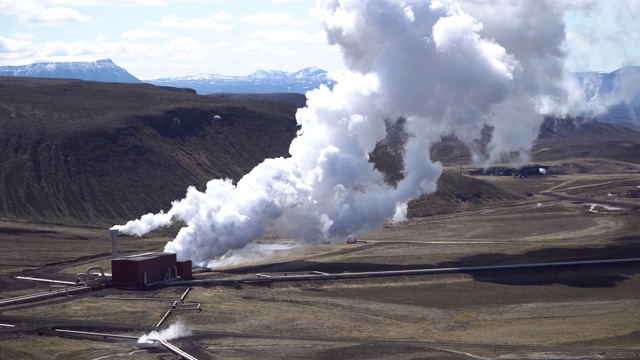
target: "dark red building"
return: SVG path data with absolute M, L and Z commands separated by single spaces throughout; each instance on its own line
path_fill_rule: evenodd
M 192 261 L 190 260 L 186 260 L 184 261 L 177 261 L 177 275 L 182 279 L 192 279 Z
M 156 253 L 154 252 L 112 259 L 112 286 L 116 288 L 132 288 L 139 289 L 158 284 L 164 281 L 169 281 L 179 276 L 184 279 L 191 278 L 191 260 L 177 262 L 175 253 L 160 252 Z

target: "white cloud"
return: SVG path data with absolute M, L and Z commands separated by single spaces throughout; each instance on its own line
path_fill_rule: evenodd
M 169 36 L 168 34 L 163 32 L 145 29 L 136 29 L 128 31 L 121 34 L 121 37 L 126 40 L 134 41 L 145 40 L 161 39 Z
M 204 53 L 204 46 L 196 40 L 191 38 L 186 37 L 183 37 L 170 41 L 165 47 L 169 57 L 171 60 L 188 61 L 199 61 L 205 58 L 201 55 Z
M 29 33 L 23 33 L 17 32 L 19 33 L 14 33 L 10 35 L 10 38 L 17 40 L 30 41 L 34 41 L 38 38 L 34 35 Z
M 62 7 L 51 7 L 53 8 L 48 8 L 39 13 L 20 16 L 21 21 L 42 25 L 57 25 L 66 23 L 85 22 L 92 20 L 89 16 L 84 15 L 75 9 Z
M 245 16 L 241 19 L 245 23 L 263 27 L 282 26 L 288 26 L 300 21 L 293 18 L 290 14 L 286 13 L 274 13 L 260 12 L 262 13 L 250 14 Z
M 5 15 L 18 15 L 22 13 L 27 13 L 34 12 L 40 10 L 44 8 L 39 2 L 26 0 L 27 1 L 4 0 L 0 0 L 0 14 Z
M 220 41 L 213 46 L 213 49 L 216 50 L 222 49 L 228 47 L 230 44 L 230 42 L 226 40 L 221 40 L 223 41 Z
M 290 3 L 303 3 L 307 1 L 305 0 L 271 0 L 271 2 L 275 4 Z
M 572 71 L 587 70 L 612 71 L 622 66 L 640 62 L 640 49 L 637 45 L 637 39 L 634 34 L 640 33 L 640 0 L 624 0 L 607 2 L 603 1 L 573 0 L 564 0 L 568 6 L 565 12 L 564 19 L 566 23 L 567 31 L 565 46 L 568 55 L 566 63 L 568 69 Z
M 264 44 L 260 42 L 254 41 L 250 41 L 245 43 L 239 47 L 233 50 L 236 52 L 251 52 L 259 50 L 261 50 L 264 48 Z
M 69 23 L 86 22 L 92 19 L 90 17 L 83 14 L 77 10 L 69 7 L 46 7 L 42 2 L 30 0 L 21 1 L 5 0 L 0 0 L 0 15 L 17 16 L 19 20 L 22 24 L 40 25 L 46 26 L 55 25 L 60 25 Z
M 277 64 L 270 62 L 254 62 L 253 64 L 253 68 L 258 69 L 270 70 L 273 69 L 277 68 Z
M 0 48 L 7 47 L 11 52 L 0 58 L 8 61 L 14 58 L 22 60 L 17 63 L 30 63 L 36 60 L 61 61 L 92 61 L 97 59 L 132 56 L 135 57 L 144 57 L 165 56 L 169 54 L 170 49 L 164 45 L 152 45 L 141 43 L 122 41 L 110 42 L 106 36 L 101 35 L 90 41 L 80 40 L 79 41 L 67 42 L 59 40 L 40 43 L 34 40 L 24 41 L 13 39 L 0 37 Z
M 203 2 L 210 2 L 213 0 L 49 0 L 46 2 L 56 5 L 78 7 L 114 6 L 117 7 L 137 7 L 141 6 L 150 7 L 166 7 L 173 3 Z
M 12 61 L 18 59 L 29 56 L 33 54 L 33 39 L 26 36 L 28 34 L 20 34 L 18 35 L 14 34 L 8 37 L 0 36 L 0 59 Z
M 227 22 L 232 20 L 233 16 L 226 12 L 218 12 L 206 17 L 190 19 L 182 19 L 177 13 L 172 13 L 165 17 L 159 22 L 153 22 L 149 21 L 145 23 L 150 26 L 154 26 L 180 29 L 194 31 L 209 30 L 222 31 L 231 31 L 235 26 L 235 24 Z
M 263 39 L 268 42 L 274 43 L 279 42 L 298 42 L 321 43 L 326 42 L 326 37 L 324 32 L 318 32 L 311 34 L 298 30 L 292 29 L 286 30 L 266 29 L 251 32 L 250 37 Z

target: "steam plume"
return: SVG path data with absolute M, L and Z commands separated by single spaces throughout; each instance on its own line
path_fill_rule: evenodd
M 477 161 L 495 161 L 508 154 L 525 161 L 545 113 L 565 111 L 567 101 L 562 45 L 565 37 L 562 10 L 550 0 L 506 1 L 469 0 L 461 4 L 448 1 L 326 0 L 319 2 L 315 12 L 325 26 L 328 41 L 341 51 L 348 70 L 333 75 L 337 81 L 333 90 L 323 87 L 307 93 L 307 107 L 298 110 L 296 117 L 301 130 L 290 146 L 290 158 L 266 159 L 234 185 L 230 180 L 210 180 L 204 193 L 190 187 L 184 199 L 175 201 L 166 213 L 150 214 L 113 228 L 139 236 L 158 227 L 181 221 L 187 224 L 164 249 L 203 265 L 233 249 L 242 248 L 262 235 L 266 229 L 275 228 L 278 233 L 309 242 L 343 240 L 348 236 L 380 228 L 386 220 L 404 220 L 408 201 L 422 194 L 435 191 L 436 182 L 442 171 L 441 164 L 429 159 L 429 147 L 444 135 L 454 134 L 471 146 L 487 124 L 494 130 L 486 153 L 473 155 Z M 403 154 L 404 178 L 392 187 L 385 183 L 383 175 L 370 164 L 368 155 L 385 135 L 385 121 L 405 118 L 408 135 Z
M 137 342 L 140 343 L 151 343 L 157 341 L 161 338 L 168 340 L 176 339 L 177 338 L 191 335 L 191 331 L 186 328 L 182 322 L 176 322 L 171 325 L 167 328 L 160 331 L 153 331 L 140 337 Z

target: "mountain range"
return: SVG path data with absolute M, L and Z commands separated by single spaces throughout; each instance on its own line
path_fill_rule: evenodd
M 140 80 L 108 58 L 92 62 L 39 62 L 28 65 L 16 66 L 0 66 L 0 76 L 11 76 L 53 78 L 65 78 L 105 82 L 128 83 L 137 83 L 144 82 L 163 87 L 171 87 L 194 91 L 200 94 L 227 93 L 296 93 L 303 94 L 322 85 L 332 88 L 334 83 L 325 70 L 314 67 L 310 67 L 294 72 L 271 70 L 258 70 L 247 76 L 231 76 L 215 74 L 201 74 L 189 76 Z M 637 114 L 640 114 L 640 66 L 628 66 L 609 73 L 601 72 L 577 72 L 572 74 L 582 88 L 585 89 L 584 100 L 593 105 L 592 113 L 600 113 L 594 117 L 603 122 L 616 123 L 634 127 L 638 126 Z M 601 114 L 602 109 L 608 110 Z M 587 112 L 586 116 L 593 116 Z
M 77 79 L 91 81 L 129 83 L 138 83 L 142 82 L 123 68 L 117 65 L 110 59 L 105 59 L 92 62 L 37 62 L 29 65 L 11 66 L 0 66 L 0 76 L 13 76 L 28 77 L 51 78 L 62 78 Z
M 258 70 L 247 76 L 230 76 L 215 74 L 202 74 L 184 77 L 152 79 L 144 81 L 152 84 L 162 86 L 169 86 L 194 89 L 198 94 L 223 93 L 274 93 L 283 92 L 303 94 L 322 85 L 332 87 L 334 83 L 327 75 L 327 71 L 314 67 L 310 67 L 294 72 Z
M 202 190 L 210 179 L 239 179 L 264 159 L 289 156 L 289 146 L 299 130 L 295 114 L 306 102 L 305 95 L 288 93 L 266 94 L 219 94 L 201 95 L 170 87 L 160 87 L 145 83 L 122 83 L 4 76 L 0 81 L 0 189 L 0 218 L 76 224 L 112 225 L 169 207 L 172 201 L 183 197 L 189 185 Z M 568 119 L 548 120 L 539 133 L 544 151 L 534 151 L 534 161 L 559 159 L 549 157 L 558 154 L 567 159 L 590 157 L 636 163 L 640 157 L 638 132 L 612 124 L 604 125 L 589 119 L 579 122 Z M 435 203 L 423 199 L 409 205 L 408 214 L 416 217 L 457 211 L 473 202 L 482 205 L 505 199 L 511 201 L 513 195 L 496 190 L 481 180 L 444 177 L 439 189 L 442 198 Z M 371 155 L 371 160 L 391 184 L 399 178 L 402 161 L 394 147 L 403 142 L 399 129 L 390 129 Z M 471 162 L 470 151 L 455 139 L 449 139 L 431 149 L 431 158 L 448 165 L 463 165 Z M 451 194 L 464 194 L 464 201 L 451 201 Z
M 601 121 L 622 124 L 626 126 L 633 126 L 637 127 L 640 114 L 640 67 L 636 66 L 627 66 L 609 73 L 599 72 L 578 72 L 573 74 L 576 79 L 584 91 L 585 100 L 588 100 L 593 106 L 594 111 L 598 113 L 600 109 L 606 108 L 606 112 L 596 115 L 595 118 Z
M 327 75 L 326 71 L 313 66 L 294 72 L 258 70 L 247 76 L 231 76 L 215 74 L 200 74 L 192 76 L 141 80 L 132 75 L 125 69 L 117 65 L 109 58 L 92 62 L 37 62 L 29 65 L 13 66 L 0 66 L 0 76 L 8 76 L 75 79 L 91 81 L 126 83 L 137 83 L 144 82 L 159 86 L 165 86 L 194 89 L 198 94 L 225 93 L 298 93 L 303 94 L 322 85 L 332 87 L 334 83 Z

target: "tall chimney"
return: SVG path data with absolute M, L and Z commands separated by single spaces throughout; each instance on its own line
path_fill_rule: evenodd
M 109 232 L 112 242 L 112 259 L 114 259 L 118 258 L 117 245 L 117 239 L 119 232 L 119 230 L 117 229 L 110 229 Z

